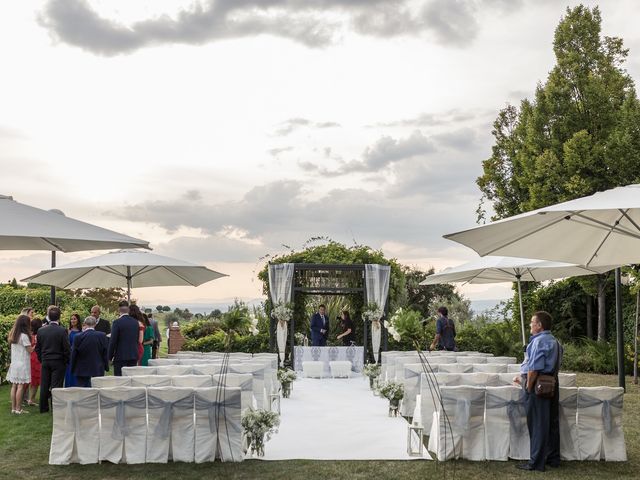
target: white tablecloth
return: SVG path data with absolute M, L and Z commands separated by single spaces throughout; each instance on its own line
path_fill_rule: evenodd
M 358 373 L 362 372 L 363 366 L 363 346 L 350 346 L 348 347 L 342 346 L 312 347 L 298 346 L 294 346 L 294 367 L 296 371 L 302 372 L 302 361 L 320 361 L 324 363 L 324 375 L 330 377 L 330 370 L 329 361 L 350 361 L 352 365 L 352 371 Z

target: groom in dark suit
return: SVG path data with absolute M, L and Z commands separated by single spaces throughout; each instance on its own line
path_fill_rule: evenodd
M 77 335 L 74 339 L 71 356 L 71 372 L 76 376 L 79 387 L 91 387 L 91 377 L 95 377 L 104 376 L 104 372 L 109 370 L 108 355 L 108 339 L 105 333 L 95 330 L 96 323 L 96 318 L 91 316 L 84 319 L 83 332 Z
M 329 328 L 329 318 L 326 313 L 326 308 L 324 305 L 320 305 L 318 311 L 311 316 L 311 330 L 312 346 L 326 346 Z

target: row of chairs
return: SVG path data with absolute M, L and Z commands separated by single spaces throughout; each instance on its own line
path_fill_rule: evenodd
M 523 389 L 508 386 L 498 387 L 446 386 L 441 388 L 441 402 L 434 413 L 430 431 L 428 447 L 441 461 L 453 458 L 462 458 L 470 460 L 490 460 L 529 459 L 529 436 L 526 419 Z M 623 389 L 611 387 L 562 387 L 560 391 L 559 421 L 560 425 L 560 452 L 562 460 L 589 460 L 626 461 L 627 457 L 622 425 Z
M 468 386 L 485 387 L 514 386 L 513 380 L 516 375 L 512 373 L 464 373 L 460 374 L 450 373 L 436 373 L 427 375 L 423 373 L 419 364 L 405 365 L 405 377 L 404 381 L 405 395 L 401 408 L 401 413 L 406 416 L 415 416 L 414 410 L 418 404 L 416 400 L 419 393 L 423 402 L 420 406 L 421 420 L 425 428 L 425 433 L 429 431 L 434 410 L 434 403 L 431 399 L 436 397 L 436 392 L 440 387 L 449 386 Z M 576 374 L 564 373 L 558 373 L 560 387 L 575 387 L 577 380 Z
M 90 464 L 105 461 L 116 463 L 165 463 L 170 460 L 184 462 L 210 462 L 218 458 L 223 461 L 239 462 L 244 459 L 243 434 L 241 425 L 242 393 L 240 388 L 123 387 L 103 388 L 75 388 L 53 389 L 53 426 L 49 464 L 66 464 L 73 463 Z
M 497 357 L 475 356 L 442 356 L 427 357 L 429 366 L 433 369 L 441 365 L 479 365 L 483 364 L 492 365 L 503 365 L 516 364 L 518 360 L 514 357 Z M 382 368 L 383 379 L 400 381 L 403 374 L 403 367 L 405 364 L 422 363 L 420 358 L 416 353 L 406 355 L 391 357 L 386 368 Z

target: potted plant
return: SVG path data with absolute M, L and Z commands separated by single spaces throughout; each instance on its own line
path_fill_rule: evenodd
M 282 389 L 282 398 L 289 398 L 291 389 L 291 383 L 296 380 L 297 376 L 296 372 L 290 369 L 283 368 L 278 370 L 277 377 L 281 385 Z
M 389 416 L 397 416 L 398 412 L 399 404 L 402 399 L 404 395 L 404 388 L 403 384 L 391 381 L 392 382 L 385 382 L 379 387 L 379 391 L 381 395 L 389 400 Z
M 242 417 L 241 424 L 244 430 L 247 440 L 248 446 L 252 454 L 260 457 L 264 456 L 264 443 L 270 439 L 273 433 L 277 433 L 277 428 L 280 423 L 280 417 L 277 413 L 260 409 L 255 410 L 250 408 L 246 412 Z
M 376 382 L 380 375 L 381 371 L 381 366 L 376 363 L 371 363 L 364 366 L 363 372 L 368 378 L 369 376 L 370 388 L 375 391 Z

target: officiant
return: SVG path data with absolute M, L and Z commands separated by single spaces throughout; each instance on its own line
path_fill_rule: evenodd
M 343 310 L 340 317 L 336 318 L 340 322 L 340 326 L 342 331 L 337 337 L 338 340 L 342 340 L 343 346 L 350 346 L 355 343 L 355 328 L 353 323 L 347 310 Z
M 312 315 L 310 323 L 311 329 L 312 346 L 326 346 L 329 328 L 329 319 L 327 315 L 325 305 L 320 304 L 318 311 Z

